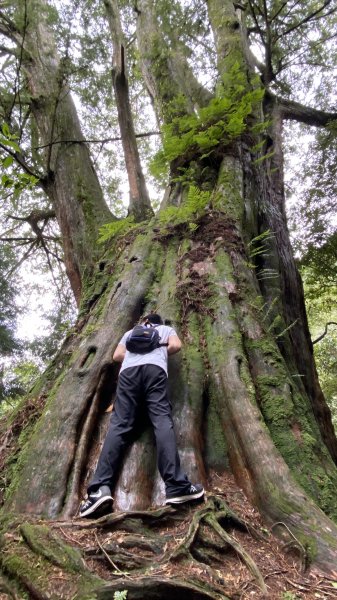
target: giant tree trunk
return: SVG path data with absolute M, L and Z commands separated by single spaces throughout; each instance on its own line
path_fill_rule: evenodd
M 302 396 L 272 335 L 267 331 L 255 272 L 248 266 L 249 261 L 238 225 L 225 208 L 227 193 L 220 173 L 218 190 L 224 201 L 223 209 L 206 212 L 198 221 L 199 228 L 188 239 L 182 226 L 162 231 L 132 231 L 132 238 L 121 240 L 105 258 L 105 271 L 96 272 L 103 290 L 101 296 L 96 292 L 96 301 L 51 367 L 47 379 L 34 390 L 34 402 L 47 396 L 46 404 L 21 452 L 6 499 L 6 512 L 68 518 L 76 514 L 80 497 L 95 460 L 106 425 L 105 411 L 112 399 L 117 373 L 111 366 L 111 355 L 122 334 L 144 311 L 155 307 L 175 323 L 180 322 L 179 333 L 184 343 L 183 355 L 173 359 L 170 365 L 171 393 L 178 444 L 184 468 L 192 480 L 201 480 L 207 487 L 207 473 L 214 468 L 221 472 L 230 465 L 232 472 L 250 500 L 271 523 L 282 522 L 305 547 L 312 562 L 327 572 L 334 569 L 337 553 L 337 528 L 318 506 L 334 518 L 337 512 L 334 490 L 337 483 L 336 469 L 323 443 L 306 397 Z M 163 485 L 156 475 L 154 439 L 145 430 L 126 457 L 115 492 L 115 510 L 139 510 L 164 501 Z

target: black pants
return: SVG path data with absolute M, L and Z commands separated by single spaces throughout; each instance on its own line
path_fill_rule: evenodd
M 158 469 L 164 481 L 167 494 L 181 493 L 189 488 L 190 483 L 186 475 L 182 472 L 176 442 L 167 390 L 167 376 L 162 368 L 151 364 L 141 365 L 141 366 L 126 368 L 119 376 L 114 409 L 111 418 L 110 425 L 94 475 L 88 486 L 88 492 L 97 490 L 99 486 L 104 485 L 113 486 L 120 464 L 121 459 L 128 442 L 130 434 L 134 428 L 137 412 L 142 401 L 144 401 L 153 427 L 156 441 Z

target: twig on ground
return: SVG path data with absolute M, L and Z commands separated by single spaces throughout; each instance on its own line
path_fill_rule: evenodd
M 112 560 L 99 541 L 96 532 L 95 534 L 95 538 L 98 545 L 100 549 L 109 562 L 117 572 L 119 576 L 121 575 L 126 578 L 132 580 L 132 577 L 131 577 L 127 574 L 119 569 L 118 567 Z

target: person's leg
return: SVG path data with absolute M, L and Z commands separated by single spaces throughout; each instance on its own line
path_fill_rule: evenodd
M 106 485 L 112 487 L 117 472 L 120 465 L 120 460 L 128 441 L 129 435 L 133 429 L 138 405 L 141 394 L 141 367 L 132 367 L 123 370 L 119 377 L 118 382 L 114 407 L 112 414 L 109 428 L 97 465 L 95 472 L 88 486 L 88 494 L 95 491 L 101 486 Z
M 166 495 L 171 496 L 183 493 L 189 489 L 191 484 L 185 473 L 181 470 L 180 460 L 177 448 L 170 405 L 167 390 L 167 376 L 163 369 L 155 365 L 148 364 L 143 366 L 143 383 L 144 395 L 150 419 L 153 426 L 156 440 L 158 469 L 165 483 Z

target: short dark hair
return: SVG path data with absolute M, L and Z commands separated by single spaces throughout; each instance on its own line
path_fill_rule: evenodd
M 160 315 L 156 313 L 152 313 L 147 315 L 141 320 L 145 321 L 149 321 L 150 323 L 157 324 L 163 324 L 163 321 Z

